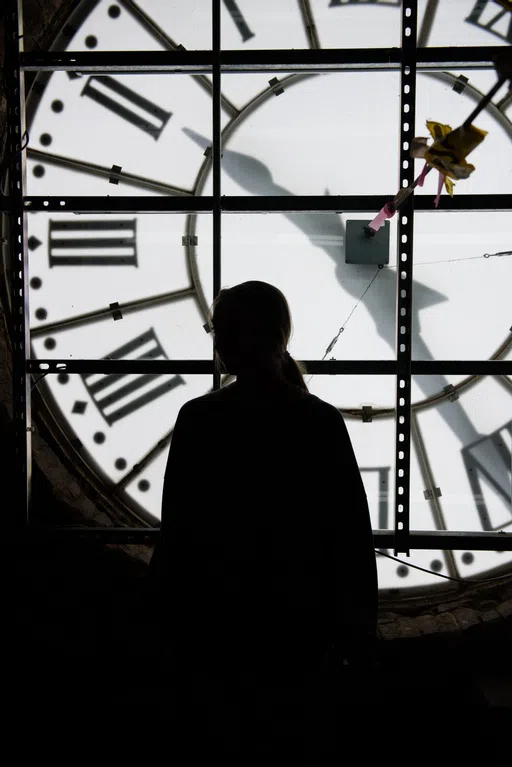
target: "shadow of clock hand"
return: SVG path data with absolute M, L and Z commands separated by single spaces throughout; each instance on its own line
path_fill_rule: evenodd
M 345 228 L 341 217 L 336 214 L 284 213 L 285 217 L 301 230 L 315 247 L 320 247 L 335 264 L 335 275 L 343 290 L 357 300 L 361 299 L 374 321 L 377 332 L 391 349 L 395 350 L 396 274 L 394 270 L 383 268 L 368 292 L 361 298 L 365 290 L 375 273 L 375 265 L 345 264 Z M 276 183 L 268 167 L 261 161 L 249 155 L 223 148 L 222 170 L 225 175 L 248 193 L 255 196 L 293 196 L 292 192 Z M 415 359 L 428 360 L 434 359 L 420 332 L 419 311 L 447 300 L 446 296 L 415 280 L 413 286 L 412 346 Z M 438 412 L 463 446 L 477 442 L 481 437 L 460 402 L 447 400 L 438 406 Z M 480 447 L 480 457 L 494 484 L 510 497 L 510 480 L 506 468 L 495 452 L 493 445 L 490 441 L 488 447 Z M 412 376 L 426 398 L 440 392 L 450 383 L 442 374 Z M 211 144 L 207 139 L 191 129 L 183 128 L 184 133 L 203 149 Z

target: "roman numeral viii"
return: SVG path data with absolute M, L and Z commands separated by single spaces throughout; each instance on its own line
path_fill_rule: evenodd
M 49 220 L 49 266 L 137 266 L 136 227 L 137 219 L 130 220 L 62 221 Z
M 89 97 L 115 114 L 152 136 L 156 141 L 172 114 L 166 111 L 110 76 L 90 76 L 87 81 L 80 95 Z
M 90 373 L 80 375 L 94 402 L 109 425 L 113 424 L 159 398 L 177 386 L 186 383 L 180 375 L 169 376 L 165 374 L 165 381 L 155 384 L 164 374 L 102 374 Z M 167 357 L 152 328 L 117 349 L 102 359 L 124 359 L 154 359 Z

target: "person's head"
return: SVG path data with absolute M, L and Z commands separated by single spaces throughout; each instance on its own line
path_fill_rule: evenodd
M 210 321 L 213 329 L 216 360 L 229 374 L 250 376 L 251 374 L 283 379 L 308 391 L 303 376 L 307 371 L 303 365 L 285 354 L 292 328 L 291 316 L 287 300 L 281 291 L 271 284 L 260 281 L 248 281 L 230 288 L 222 289 L 213 303 L 210 314 Z

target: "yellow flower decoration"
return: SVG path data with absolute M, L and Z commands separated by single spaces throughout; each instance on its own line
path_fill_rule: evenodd
M 435 142 L 425 150 L 424 157 L 427 163 L 449 178 L 456 179 L 463 179 L 468 178 L 475 168 L 472 164 L 467 163 L 465 157 L 481 143 L 487 134 L 487 131 L 479 129 L 472 125 L 466 126 L 462 125 L 453 131 L 450 126 L 432 121 L 427 121 L 427 128 Z M 452 195 L 454 185 L 450 183 L 451 188 L 446 184 L 447 191 Z

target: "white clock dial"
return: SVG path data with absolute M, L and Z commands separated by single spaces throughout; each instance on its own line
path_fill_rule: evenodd
M 207 359 L 212 356 L 211 338 L 202 330 L 212 298 L 212 216 L 127 214 L 76 215 L 60 211 L 28 215 L 32 355 L 41 358 Z M 29 98 L 28 195 L 199 195 L 212 193 L 208 151 L 212 134 L 212 105 L 209 79 L 180 75 L 71 76 L 62 71 L 39 79 Z M 222 195 L 395 195 L 399 185 L 399 76 L 397 72 L 340 72 L 321 75 L 222 75 Z M 251 279 L 266 280 L 284 290 L 295 325 L 289 351 L 298 359 L 395 359 L 397 216 L 389 222 L 389 263 L 379 266 L 346 263 L 349 222 L 368 221 L 377 211 L 350 214 L 224 215 L 222 222 L 222 285 L 227 286 Z M 512 518 L 510 494 L 511 381 L 484 379 L 448 400 L 451 388 L 464 382 L 465 376 L 413 378 L 414 428 L 411 461 L 411 530 L 509 529 Z M 488 359 L 499 349 L 510 358 L 510 311 L 511 245 L 506 213 L 450 213 L 433 210 L 414 214 L 413 359 Z M 200 375 L 118 376 L 60 374 L 38 383 L 47 406 L 72 442 L 72 447 L 112 494 L 142 516 L 159 519 L 164 468 L 175 418 L 183 403 L 210 390 L 212 378 Z M 222 44 L 225 48 L 388 47 L 400 45 L 400 3 L 384 0 L 373 3 L 313 0 L 308 24 L 295 0 L 255 3 L 241 0 L 223 3 Z M 395 422 L 395 378 L 382 376 L 305 376 L 310 390 L 344 412 L 367 492 L 374 528 L 392 529 Z M 82 3 L 67 50 L 211 49 L 210 2 L 137 2 Z M 471 157 L 477 169 L 471 178 L 456 185 L 455 194 L 509 193 L 512 168 L 507 104 L 501 91 L 476 123 L 489 134 Z M 476 90 L 484 93 L 494 82 L 492 71 L 464 71 L 469 81 L 460 94 L 452 89 L 459 72 L 417 75 L 416 135 L 425 135 L 427 118 L 458 126 L 474 108 Z M 474 2 L 442 4 L 426 45 L 495 45 L 507 43 L 508 26 L 500 39 L 504 16 L 488 24 L 489 2 L 477 19 Z M 475 577 L 512 559 L 510 554 L 428 551 L 413 551 L 410 562 L 445 575 Z M 383 590 L 437 585 L 437 576 L 379 557 L 379 582 Z M 436 195 L 435 173 L 427 177 L 422 193 Z M 373 417 L 362 422 L 362 408 L 372 407 Z M 197 477 L 201 477 L 202 451 L 198 445 Z M 419 3 L 421 28 L 426 3 Z

